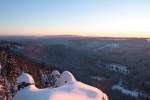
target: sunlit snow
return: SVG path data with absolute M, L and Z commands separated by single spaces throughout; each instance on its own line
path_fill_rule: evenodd
M 60 87 L 55 88 L 51 88 L 39 89 L 34 85 L 32 85 L 28 86 L 17 92 L 17 93 L 14 98 L 14 100 L 108 100 L 107 95 L 103 93 L 103 92 L 96 88 L 85 84 L 81 82 L 75 80 L 74 76 L 70 73 L 71 72 L 66 71 L 61 74 L 60 79 L 57 83 L 62 82 L 60 85 Z M 33 80 L 29 81 L 32 82 L 32 81 Z M 29 80 L 31 79 L 30 77 Z M 26 81 L 28 81 L 27 79 Z M 65 81 L 65 85 L 64 83 Z M 60 81 L 61 80 L 63 81 Z

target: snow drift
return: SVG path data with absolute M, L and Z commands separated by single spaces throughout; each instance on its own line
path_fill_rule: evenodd
M 108 100 L 107 95 L 103 93 L 103 92 L 96 88 L 85 84 L 81 82 L 75 80 L 74 76 L 70 73 L 71 72 L 66 71 L 60 76 L 60 80 L 59 79 L 57 83 L 60 82 L 64 83 L 65 82 L 65 84 L 59 84 L 62 86 L 55 88 L 51 88 L 39 89 L 33 84 L 28 86 L 17 92 L 17 93 L 13 99 L 14 100 Z M 64 82 L 63 79 L 65 80 Z M 61 79 L 62 81 L 60 81 Z

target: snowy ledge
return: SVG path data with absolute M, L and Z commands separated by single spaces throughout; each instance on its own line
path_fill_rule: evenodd
M 108 99 L 107 95 L 100 90 L 94 87 L 88 85 L 81 82 L 77 81 L 71 73 L 67 71 L 64 71 L 68 73 L 62 73 L 59 79 L 58 79 L 59 87 L 55 88 L 49 88 L 39 89 L 33 84 L 24 88 L 17 92 L 17 93 L 13 99 L 14 100 L 108 100 Z M 18 80 L 18 82 L 22 82 L 24 81 L 34 83 L 32 76 L 28 75 L 23 75 L 26 77 L 22 77 L 22 75 Z

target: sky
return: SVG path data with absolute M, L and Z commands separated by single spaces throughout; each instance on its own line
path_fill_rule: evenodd
M 44 35 L 76 35 L 88 36 L 123 37 L 150 37 L 150 0 L 0 0 L 0 35 L 35 35 L 39 36 Z

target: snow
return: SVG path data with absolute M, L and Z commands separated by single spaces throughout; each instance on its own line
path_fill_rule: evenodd
M 60 72 L 57 70 L 53 70 L 55 71 L 52 71 L 51 75 L 55 76 L 60 75 Z
M 38 89 L 35 85 L 31 85 L 17 92 L 17 93 L 13 99 L 14 100 L 108 100 L 108 98 L 106 94 L 105 94 L 100 90 L 94 87 L 90 86 L 78 81 L 76 81 L 74 77 L 70 72 L 66 71 L 64 72 L 63 72 L 60 79 L 64 78 L 66 79 L 67 83 L 65 84 L 61 84 L 62 86 L 56 88 L 52 88 Z M 63 83 L 65 81 L 61 82 Z M 65 77 L 64 76 L 65 74 Z M 60 80 L 59 81 L 60 83 Z
M 67 83 L 75 82 L 76 80 L 72 74 L 73 73 L 68 72 L 70 71 L 65 71 L 59 76 L 61 77 L 57 80 L 56 85 L 58 87 L 65 85 Z
M 137 98 L 139 97 L 148 98 L 148 100 L 149 100 L 150 97 L 148 93 L 142 91 L 136 90 L 138 89 L 131 90 L 124 88 L 125 86 L 121 83 L 123 82 L 119 82 L 118 84 L 112 86 L 112 90 L 117 90 L 126 95 L 131 96 Z
M 31 75 L 30 75 L 26 73 L 22 73 L 21 76 L 20 75 L 17 79 L 17 84 L 24 82 L 29 83 L 35 83 Z
M 119 86 L 121 85 L 115 85 L 111 88 L 114 90 L 118 90 L 122 92 L 123 94 L 135 97 L 138 97 L 139 96 L 139 92 L 135 91 L 136 90 L 132 90 L 124 89 L 126 88 Z
M 115 48 L 113 49 L 119 48 L 120 44 L 118 43 L 110 43 L 112 44 L 107 44 L 101 47 L 95 49 L 95 51 L 97 51 L 107 48 Z
M 63 86 L 62 87 L 54 88 L 39 89 L 37 88 L 33 85 L 26 88 L 18 92 L 14 98 L 14 100 L 62 100 L 63 97 L 63 100 L 108 100 L 106 95 L 104 93 L 97 89 L 93 87 L 87 85 L 80 82 L 73 82 L 75 83 L 70 83 Z M 106 99 L 103 99 L 104 98 Z
M 106 66 L 108 70 L 113 70 L 111 71 L 119 72 L 125 74 L 129 74 L 129 71 L 126 66 L 118 64 L 107 64 Z

